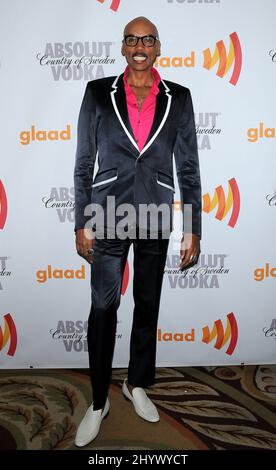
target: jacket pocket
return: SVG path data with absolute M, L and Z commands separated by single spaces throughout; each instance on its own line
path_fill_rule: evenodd
M 171 176 L 164 173 L 160 171 L 159 170 L 156 174 L 156 180 L 159 185 L 171 190 L 171 191 L 175 192 L 174 183 L 173 179 Z
M 103 185 L 107 185 L 114 181 L 118 178 L 118 172 L 117 168 L 113 168 L 111 169 L 110 169 L 98 172 L 95 177 L 91 186 L 92 188 L 99 187 Z

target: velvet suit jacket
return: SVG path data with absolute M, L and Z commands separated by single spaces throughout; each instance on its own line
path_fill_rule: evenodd
M 106 212 L 107 196 L 115 196 L 115 210 L 120 204 L 131 203 L 137 212 L 138 204 L 167 204 L 170 214 L 169 231 L 173 230 L 173 206 L 175 187 L 173 173 L 173 156 L 175 159 L 176 169 L 181 199 L 181 210 L 184 204 L 192 204 L 192 232 L 201 237 L 201 186 L 196 133 L 195 129 L 193 105 L 189 89 L 178 84 L 165 80 L 160 80 L 153 123 L 145 145 L 140 153 L 129 121 L 123 79 L 123 73 L 117 77 L 109 77 L 91 81 L 87 84 L 79 115 L 76 158 L 74 175 L 75 197 L 75 230 L 82 228 L 91 219 L 91 215 L 84 215 L 85 207 L 92 203 L 100 204 Z M 96 156 L 98 160 L 98 170 L 94 176 Z M 123 216 L 116 216 L 116 223 Z

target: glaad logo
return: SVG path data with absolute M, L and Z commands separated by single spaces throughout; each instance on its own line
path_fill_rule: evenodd
M 53 187 L 50 192 L 50 196 L 46 196 L 41 199 L 46 209 L 52 209 L 56 210 L 57 215 L 59 219 L 60 223 L 70 222 L 73 223 L 74 221 L 74 209 L 75 205 L 74 196 L 74 188 L 63 187 L 57 188 L 58 187 Z
M 174 289 L 178 287 L 181 288 L 219 288 L 219 275 L 226 275 L 229 273 L 229 269 L 225 267 L 225 260 L 227 256 L 226 254 L 201 254 L 196 265 L 182 272 L 179 267 L 180 261 L 180 255 L 169 255 L 167 256 L 165 272 L 169 278 L 170 287 Z
M 56 329 L 51 329 L 50 332 L 52 339 L 62 341 L 64 345 L 65 351 L 69 353 L 73 351 L 76 352 L 85 352 L 88 350 L 87 343 L 87 336 L 88 322 L 79 320 L 80 321 L 65 321 L 59 320 Z M 116 333 L 116 338 L 121 339 L 123 334 Z
M 50 279 L 81 279 L 81 280 L 85 279 L 86 273 L 85 269 L 85 265 L 82 265 L 80 269 L 76 270 L 72 269 L 65 269 L 67 270 L 59 269 L 53 269 L 51 265 L 47 265 L 47 270 L 38 270 L 36 274 L 37 278 L 37 282 L 41 283 L 45 283 L 46 282 Z
M 240 195 L 238 186 L 235 178 L 231 178 L 233 179 L 228 180 L 228 195 L 226 199 L 224 190 L 221 185 L 216 188 L 212 201 L 209 194 L 207 193 L 203 195 L 203 212 L 209 213 L 217 207 L 217 211 L 215 215 L 216 219 L 220 220 L 224 219 L 232 207 L 232 211 L 230 219 L 227 224 L 231 227 L 234 228 L 237 222 L 240 210 Z
M 67 140 L 71 140 L 71 126 L 69 125 L 66 126 L 66 130 L 59 131 L 55 130 L 46 131 L 44 130 L 39 130 L 37 131 L 34 125 L 32 126 L 31 127 L 31 131 L 22 131 L 20 134 L 20 143 L 23 145 L 28 145 L 31 143 L 29 142 L 37 141 L 39 142 L 48 140 L 52 141 L 63 140 L 63 141 Z
M 276 275 L 276 267 L 270 267 L 269 263 L 265 263 L 265 268 L 259 268 L 255 269 L 254 274 L 254 280 L 257 281 L 262 281 L 265 279 L 263 278 L 274 277 L 275 279 Z
M 1 180 L 0 181 L 0 229 L 3 230 L 6 222 L 7 216 L 7 198 L 4 186 Z
M 214 345 L 216 349 L 220 350 L 224 347 L 227 342 L 229 342 L 227 350 L 225 352 L 226 354 L 231 355 L 234 353 L 237 343 L 238 337 L 238 327 L 236 319 L 232 312 L 227 315 L 227 325 L 225 331 L 221 319 L 215 321 L 211 333 L 208 326 L 202 327 L 202 336 L 201 340 L 203 343 L 210 344 L 216 337 L 216 341 Z M 193 328 L 187 332 L 170 332 L 164 331 L 160 328 L 158 328 L 157 333 L 157 342 L 187 342 L 195 342 L 196 339 L 195 328 Z
M 15 354 L 17 346 L 17 332 L 15 324 L 12 317 L 10 313 L 4 315 L 4 332 L 0 324 L 0 351 L 2 351 L 8 342 L 9 340 L 9 348 L 7 352 L 7 355 L 12 356 Z
M 240 76 L 242 65 L 242 51 L 239 39 L 237 34 L 235 31 L 229 35 L 230 39 L 230 48 L 227 56 L 226 48 L 223 41 L 221 40 L 216 43 L 216 47 L 212 56 L 210 49 L 206 48 L 203 52 L 204 61 L 203 66 L 206 70 L 211 70 L 219 60 L 218 68 L 216 74 L 216 75 L 222 78 L 226 76 L 232 65 L 234 63 L 232 75 L 229 81 L 232 85 L 236 85 Z M 195 52 L 193 49 L 190 53 L 184 56 L 162 57 L 157 58 L 154 64 L 155 67 L 161 67 L 165 68 L 170 67 L 185 67 L 194 68 L 196 65 L 195 56 Z
M 198 150 L 211 150 L 211 146 L 210 135 L 217 135 L 221 133 L 221 128 L 217 128 L 217 123 L 218 117 L 220 113 L 216 112 L 208 112 L 204 113 L 195 113 L 196 130 L 197 136 Z
M 120 4 L 120 0 L 110 0 L 111 2 L 110 9 L 114 11 L 115 13 L 118 9 Z M 98 0 L 98 2 L 102 3 L 102 4 L 107 0 Z
M 276 319 L 273 319 L 269 328 L 265 327 L 264 326 L 263 330 L 265 337 L 267 337 L 274 338 L 276 342 Z
M 184 67 L 195 67 L 195 51 L 191 51 L 190 55 L 188 55 L 184 57 L 179 56 L 169 57 L 162 57 L 156 58 L 154 65 L 156 68 L 159 67 L 165 68 L 170 67 L 177 67 L 175 68 Z
M 11 276 L 11 271 L 6 271 L 6 263 L 8 259 L 8 257 L 2 257 L 4 256 L 0 257 L 0 280 L 2 276 L 3 277 L 7 277 Z M 0 291 L 4 289 L 3 288 L 1 281 L 0 282 Z
M 103 65 L 115 64 L 115 59 L 110 57 L 112 42 L 91 42 L 87 41 L 83 42 L 79 41 L 77 42 L 55 43 L 48 43 L 46 44 L 44 53 L 38 53 L 36 58 L 41 66 L 49 67 L 53 75 L 55 81 L 63 80 L 67 81 L 72 80 L 92 80 L 105 77 Z
M 193 327 L 190 332 L 186 333 L 180 332 L 172 333 L 174 332 L 166 332 L 164 331 L 160 328 L 158 328 L 157 333 L 157 338 L 158 342 L 194 342 L 195 340 L 195 330 Z
M 73 279 L 82 280 L 86 278 L 86 272 L 85 265 L 82 265 L 81 268 L 76 270 L 72 269 L 65 269 L 67 270 L 59 269 L 55 269 L 50 265 L 48 265 L 46 270 L 38 270 L 36 273 L 36 280 L 41 284 L 45 284 L 49 280 L 67 279 L 65 280 Z M 129 279 L 129 265 L 127 260 L 125 267 L 122 284 L 121 293 L 123 296 L 127 290 Z
M 229 81 L 232 85 L 236 85 L 238 81 L 241 72 L 242 64 L 242 51 L 240 42 L 237 34 L 238 33 L 234 32 L 229 35 L 230 39 L 230 46 L 228 56 L 224 42 L 220 40 L 216 43 L 216 47 L 212 56 L 209 48 L 206 48 L 203 52 L 204 58 L 204 62 L 203 67 L 207 69 L 207 70 L 211 70 L 216 64 L 219 61 L 218 69 L 217 70 L 216 75 L 222 78 L 226 75 L 234 62 L 233 72 Z
M 225 331 L 221 319 L 215 321 L 211 333 L 208 326 L 202 327 L 202 342 L 208 344 L 216 338 L 216 343 L 215 341 L 214 348 L 221 350 L 229 340 L 229 344 L 227 350 L 225 351 L 227 355 L 232 355 L 236 347 L 238 338 L 238 325 L 235 316 L 232 312 L 227 315 L 227 325 Z
M 249 128 L 247 132 L 247 140 L 250 142 L 255 142 L 259 140 L 261 138 L 275 138 L 275 128 L 265 128 L 263 122 L 260 122 L 259 127 L 255 128 Z

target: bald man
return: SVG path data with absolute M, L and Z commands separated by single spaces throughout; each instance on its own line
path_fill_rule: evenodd
M 123 382 L 122 391 L 125 398 L 131 402 L 136 413 L 143 419 L 154 424 L 159 421 L 158 410 L 143 389 L 154 385 L 155 373 L 157 327 L 163 277 L 170 235 L 173 229 L 173 204 L 174 198 L 173 155 L 175 159 L 183 216 L 185 207 L 189 207 L 191 216 L 189 222 L 183 217 L 183 234 L 180 247 L 180 270 L 186 269 L 196 263 L 200 252 L 201 224 L 201 186 L 193 107 L 189 89 L 175 83 L 162 79 L 153 65 L 162 50 L 156 26 L 146 18 L 138 17 L 127 24 L 124 30 L 121 51 L 127 62 L 126 70 L 117 77 L 109 77 L 92 81 L 87 84 L 78 120 L 78 139 L 74 177 L 75 183 L 75 228 L 77 253 L 90 263 L 92 300 L 87 333 L 90 372 L 93 400 L 78 428 L 75 440 L 77 446 L 85 446 L 98 435 L 102 421 L 109 412 L 108 390 L 111 377 L 118 308 L 120 303 L 123 274 L 130 246 L 133 243 L 134 260 L 133 269 L 134 273 L 133 286 L 134 309 L 130 345 L 130 355 L 127 378 Z M 142 212 L 141 208 L 157 207 L 157 217 L 151 219 L 151 214 Z M 105 218 L 93 217 L 100 207 Z M 93 178 L 96 155 L 98 156 L 98 171 Z M 110 218 L 110 207 L 108 203 L 112 198 L 114 213 Z M 121 218 L 128 207 L 128 217 Z

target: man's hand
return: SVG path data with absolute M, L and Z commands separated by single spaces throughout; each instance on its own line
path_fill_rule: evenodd
M 198 257 L 200 253 L 200 239 L 198 235 L 194 234 L 183 234 L 181 241 L 180 256 L 181 258 L 180 269 L 183 270 L 188 268 L 197 263 Z
M 83 228 L 85 229 L 78 229 L 76 232 L 76 249 L 78 254 L 91 264 L 93 263 L 93 254 L 89 254 L 89 250 L 93 249 L 94 237 L 92 229 L 87 229 Z

